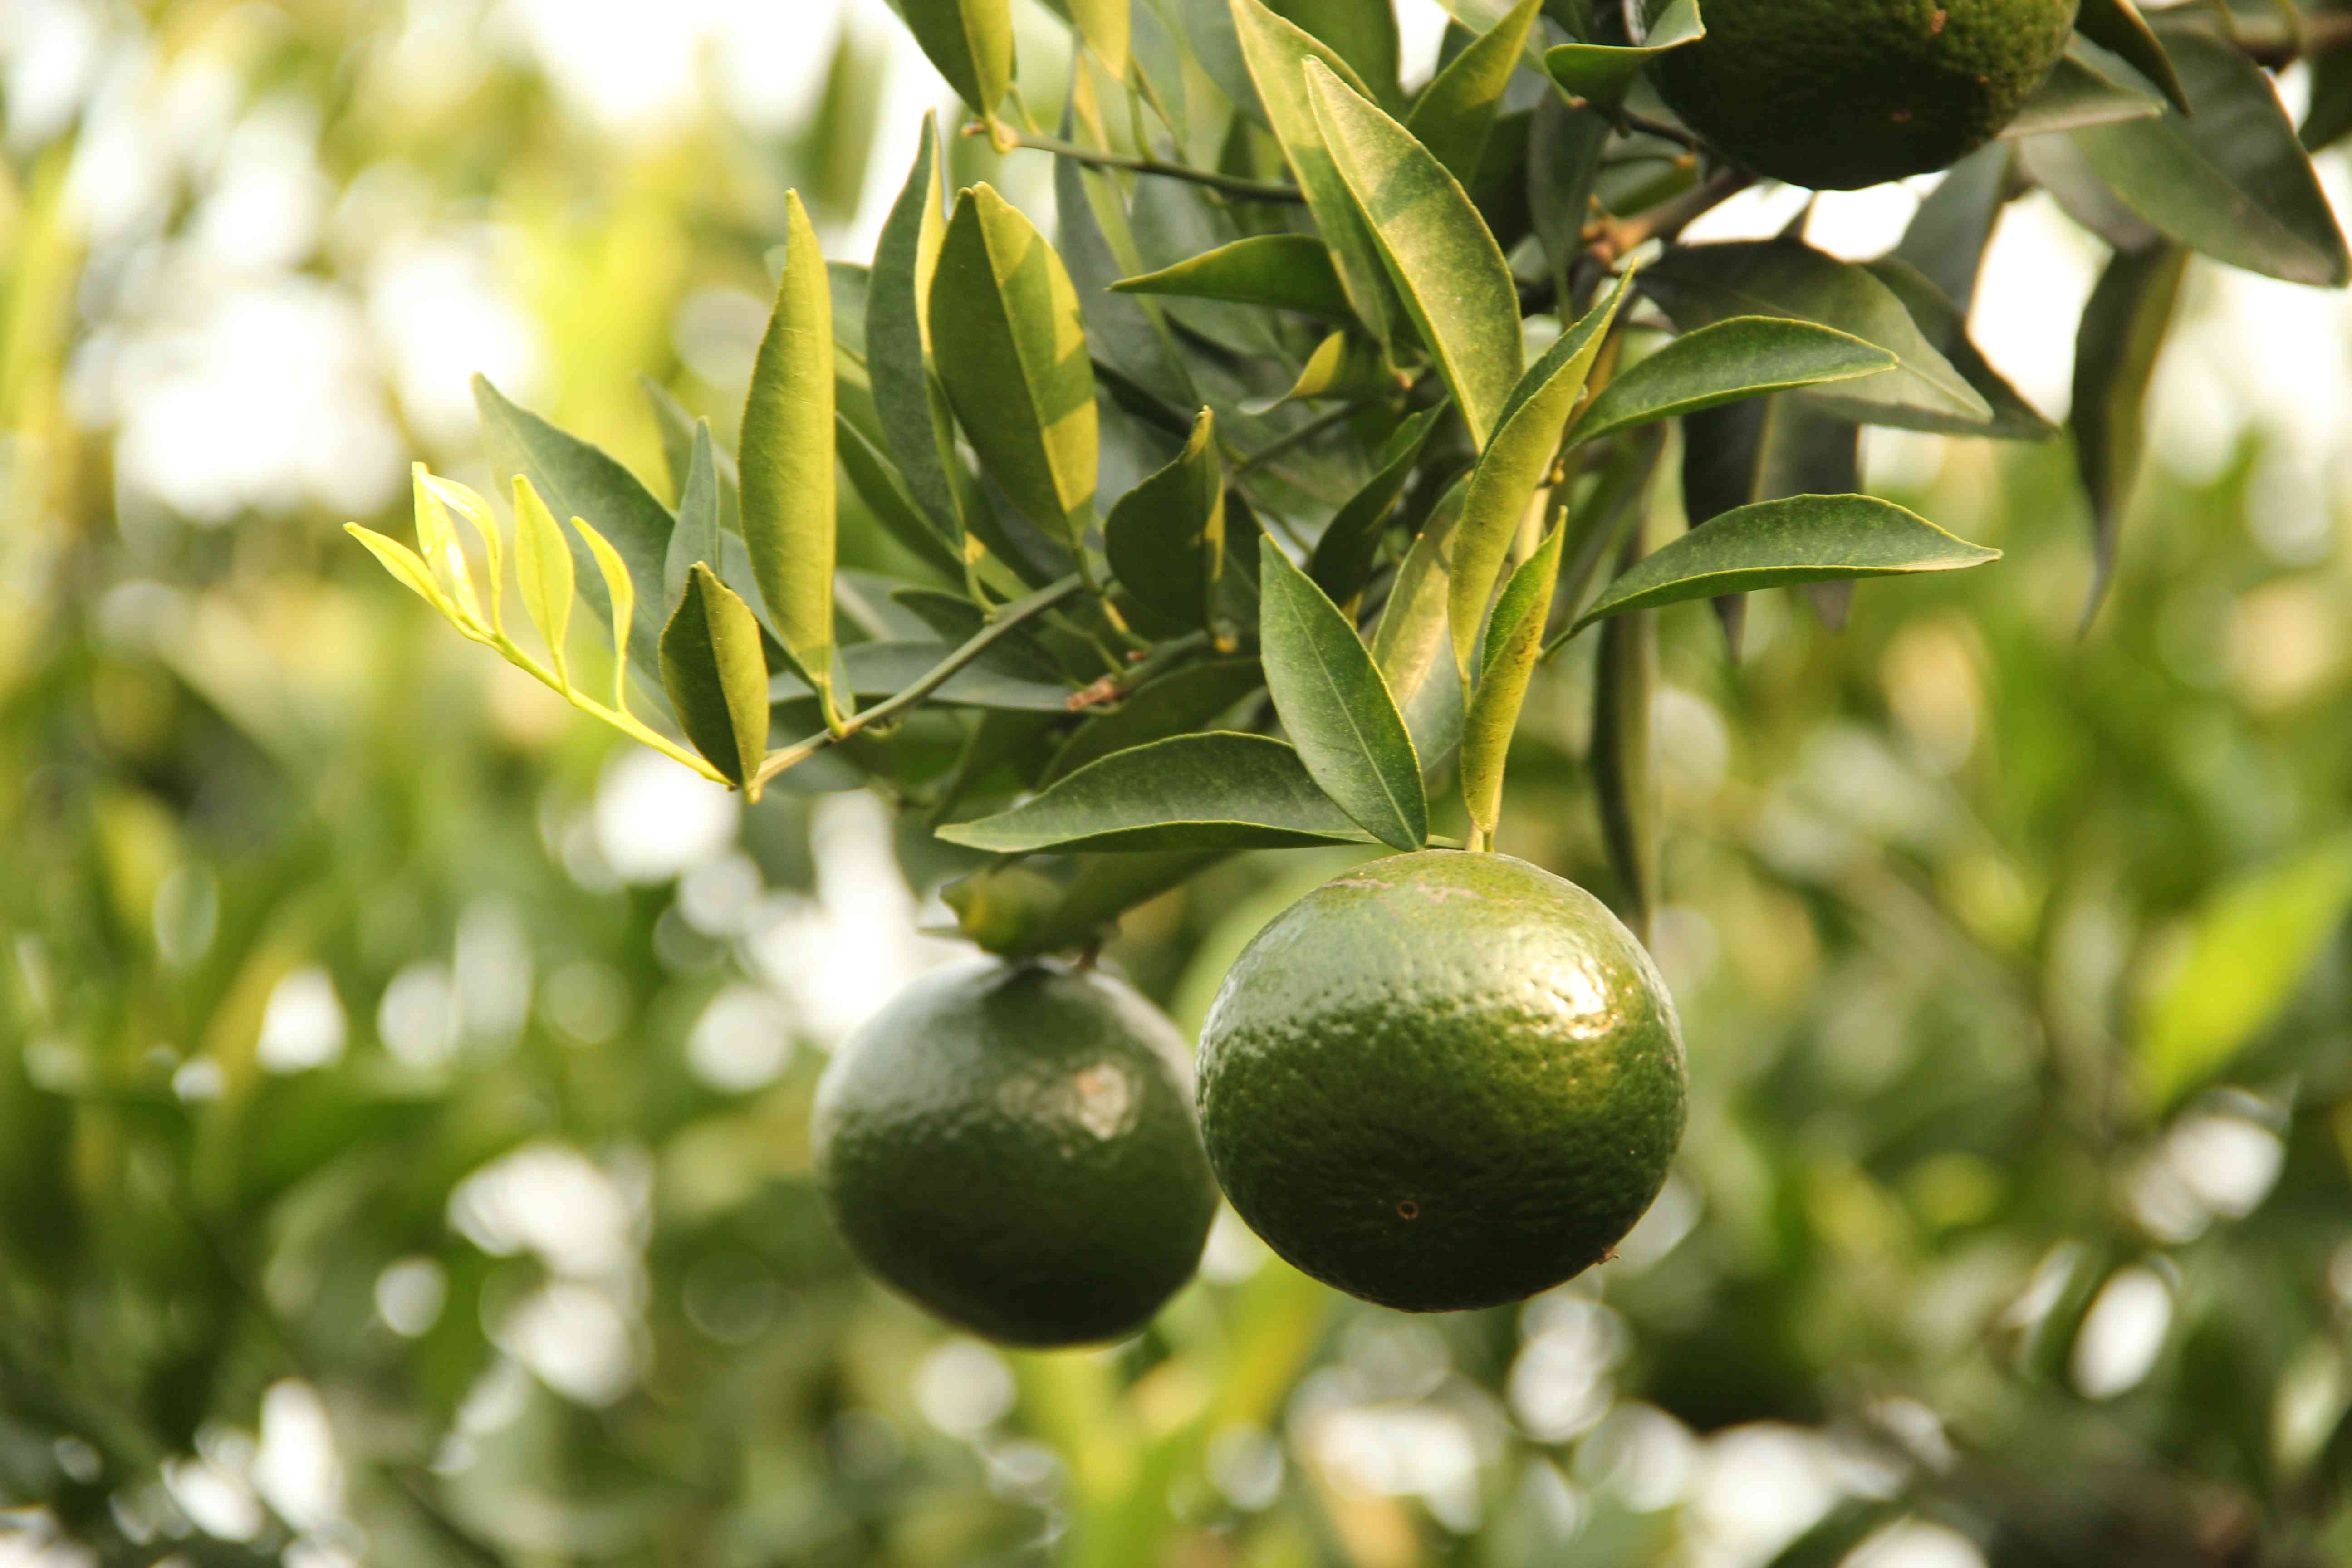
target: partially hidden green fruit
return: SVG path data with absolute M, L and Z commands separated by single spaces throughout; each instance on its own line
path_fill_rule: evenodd
M 1689 126 L 1729 156 L 1762 174 L 1817 189 L 1851 189 L 1943 168 L 1991 139 L 2011 120 L 2060 59 L 2074 28 L 2078 0 L 1704 0 L 1705 38 L 1658 56 L 1649 68 L 1660 93 Z M 1670 0 L 1645 0 L 1651 20 L 1662 14 Z
M 1506 855 L 1426 851 L 1368 863 L 1326 884 L 1276 918 L 1245 948 L 1224 980 L 1204 1026 L 1200 1063 L 1202 1123 L 1212 1163 L 1234 1209 L 1277 1253 L 1305 1272 L 1360 1298 L 1411 1311 L 1467 1309 L 1513 1301 L 1561 1282 L 1606 1258 L 1656 1196 L 1685 1125 L 1685 1078 L 1678 1023 L 1668 994 L 1641 943 L 1596 900 L 1571 883 Z
M 840 1048 L 820 1081 L 812 1121 L 816 1173 L 834 1225 L 867 1268 L 938 1316 L 1010 1344 L 1049 1346 L 1107 1341 L 1135 1331 L 1193 1274 L 1218 1201 L 1193 1115 L 1189 1051 L 1175 1026 L 1129 985 L 1102 973 L 1053 965 L 977 961 L 938 970 L 911 984 Z

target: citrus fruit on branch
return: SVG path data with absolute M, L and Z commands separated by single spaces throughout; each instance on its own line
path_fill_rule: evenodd
M 1996 136 L 2042 83 L 2063 54 L 2074 26 L 2078 0 L 1704 0 L 1705 38 L 1659 55 L 1649 68 L 1659 92 L 1687 125 L 1724 153 L 1758 173 L 1813 189 L 1851 189 L 1943 168 Z M 1646 0 L 1648 18 L 1660 16 L 1669 0 Z
M 1126 984 L 1091 969 L 980 961 L 938 970 L 909 986 L 842 1047 L 820 1081 L 812 1124 L 819 1184 L 834 1225 L 867 1267 L 931 1311 L 981 1333 L 1013 1344 L 1045 1346 L 1108 1341 L 1138 1330 L 1195 1270 L 1217 1200 L 1193 1115 L 1189 1050 L 1175 1026 Z
M 1409 1310 L 1466 1309 L 1513 1301 L 1561 1282 L 1607 1257 L 1656 1196 L 1685 1124 L 1685 1069 L 1678 1026 L 1668 993 L 1637 939 L 1596 900 L 1573 884 L 1507 855 L 1426 851 L 1370 863 L 1328 883 L 1277 917 L 1243 951 L 1220 990 L 1204 1027 L 1200 1065 L 1202 1124 L 1213 1165 L 1236 1211 L 1276 1252 L 1307 1273 L 1363 1299 Z

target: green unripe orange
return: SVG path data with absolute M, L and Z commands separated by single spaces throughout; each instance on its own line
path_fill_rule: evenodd
M 835 1227 L 867 1268 L 927 1309 L 973 1331 L 1015 1345 L 1051 1346 L 1109 1341 L 1137 1331 L 1194 1272 L 1218 1201 L 1192 1111 L 1190 1053 L 1175 1026 L 1129 986 L 1104 973 L 1048 964 L 975 961 L 934 972 L 911 984 L 840 1048 L 820 1080 L 812 1123 L 820 1192 Z
M 1202 1124 L 1213 1165 L 1237 1213 L 1281 1256 L 1307 1273 L 1366 1300 L 1409 1310 L 1460 1310 L 1513 1301 L 1566 1280 L 1607 1256 L 1657 1195 L 1685 1123 L 1685 1068 L 1678 1024 L 1667 992 L 1640 943 L 1599 901 L 1571 883 L 1506 855 L 1426 851 L 1369 863 L 1328 883 L 1278 916 L 1247 945 L 1224 981 L 1204 1026 L 1200 1063 Z
M 1943 168 L 1996 136 L 2055 67 L 2074 29 L 2078 0 L 1705 0 L 1706 37 L 1656 57 L 1649 70 L 1662 96 L 1690 127 L 1727 155 L 1760 174 L 1814 189 L 1851 189 Z M 1647 16 L 1656 20 L 1671 0 L 1644 0 Z

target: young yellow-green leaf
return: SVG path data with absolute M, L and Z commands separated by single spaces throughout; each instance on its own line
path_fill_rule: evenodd
M 2142 219 L 2167 236 L 2226 264 L 2294 282 L 2338 288 L 2352 280 L 2352 254 L 2269 76 L 2233 45 L 2194 27 L 2167 28 L 2165 42 L 2198 112 L 2079 130 L 2070 139 L 2106 186 Z
M 1338 52 L 1255 0 L 1228 0 L 1235 35 L 1269 124 L 1281 146 L 1354 313 L 1383 345 L 1394 351 L 1404 312 L 1370 232 L 1326 143 L 1306 86 L 1305 67 L 1309 59 L 1320 62 L 1366 98 L 1370 92 Z
M 1457 672 L 1467 684 L 1481 627 L 1514 540 L 1550 468 L 1568 422 L 1583 393 L 1591 366 L 1631 288 L 1631 274 L 1620 278 L 1612 292 L 1559 338 L 1512 391 L 1494 435 L 1472 473 L 1453 548 L 1448 611 Z
M 344 531 L 362 544 L 394 577 L 454 622 L 457 618 L 425 561 L 406 545 L 355 522 L 346 522 Z
M 740 789 L 754 777 L 765 755 L 769 716 L 768 679 L 757 621 L 742 599 L 721 583 L 708 564 L 698 562 L 690 568 L 686 590 L 662 637 L 659 655 L 665 686 L 685 734 L 701 754 Z
M 2001 552 L 1959 540 L 1906 509 L 1865 495 L 1794 497 L 1755 504 L 1724 514 L 1657 551 L 1618 577 L 1577 622 L 1579 628 L 1606 617 L 1690 599 L 1790 584 L 1965 568 L 1997 560 Z
M 2076 17 L 2076 29 L 2092 42 L 2117 55 L 2163 91 L 2171 103 L 2186 115 L 2194 111 L 2182 81 L 2161 44 L 2132 0 L 2083 0 Z
M 1291 310 L 1339 324 L 1355 318 L 1333 263 L 1331 252 L 1322 240 L 1309 235 L 1278 234 L 1246 237 L 1159 270 L 1117 280 L 1110 287 L 1116 292 L 1215 300 Z
M 1129 74 L 1131 26 L 1129 0 L 1046 0 L 1050 7 L 1072 23 L 1080 39 L 1113 78 L 1124 81 Z
M 930 368 L 929 296 L 945 226 L 935 114 L 926 113 L 915 161 L 877 237 L 868 289 L 866 360 L 882 444 L 929 523 L 953 551 L 961 551 L 961 513 L 950 467 L 956 462 L 951 423 Z
M 1009 499 L 1033 523 L 1075 549 L 1091 519 L 1098 455 L 1094 382 L 1077 298 L 1063 265 L 1035 226 L 985 184 L 962 193 L 946 231 L 929 300 L 934 360 L 950 402 L 982 462 Z
M 1371 840 L 1318 788 L 1292 746 L 1267 737 L 1220 731 L 1176 737 L 1113 753 L 1071 773 L 1027 802 L 995 816 L 940 827 L 936 835 L 946 841 L 996 853 L 1083 849 L 1160 851 L 1288 847 L 1331 842 L 1365 843 Z
M 992 137 L 1001 137 L 993 113 L 1014 80 L 1014 36 L 1010 0 L 898 0 L 898 7 L 919 46 L 970 109 L 991 124 Z
M 1276 544 L 1266 539 L 1260 547 L 1261 657 L 1278 715 L 1314 782 L 1350 817 L 1382 842 L 1402 850 L 1418 849 L 1428 837 L 1427 810 L 1419 762 L 1412 739 L 1389 688 L 1354 625 Z
M 566 646 L 571 608 L 575 588 L 575 573 L 570 545 L 561 527 L 526 476 L 517 474 L 513 479 L 518 578 L 525 611 L 547 647 L 561 689 L 571 689 Z
M 1517 289 L 1501 251 L 1461 184 L 1402 127 L 1315 59 L 1304 64 L 1309 98 L 1323 141 L 1370 231 L 1389 277 L 1460 406 L 1475 445 L 1483 448 L 1519 377 L 1522 359 Z
M 1619 429 L 1799 386 L 1876 374 L 1895 366 L 1895 354 L 1850 334 L 1813 323 L 1782 318 L 1734 317 L 1683 335 L 1617 375 L 1576 421 L 1570 437 L 1579 442 L 1595 439 Z
M 1261 667 L 1255 658 L 1213 659 L 1174 670 L 1147 681 L 1123 699 L 1116 709 L 1100 714 L 1078 729 L 1054 756 L 1038 779 L 1042 787 L 1109 753 L 1202 729 L 1265 686 Z
M 525 475 L 556 517 L 590 520 L 635 579 L 656 585 L 661 582 L 674 521 L 670 512 L 629 469 L 597 447 L 560 429 L 507 400 L 487 379 L 477 375 L 473 384 L 485 447 L 493 470 L 502 479 L 518 473 Z M 656 646 L 661 628 L 659 606 L 650 602 L 635 606 L 636 622 L 628 646 L 649 679 L 659 679 Z M 575 549 L 575 578 L 595 572 L 597 563 Z
M 1534 23 L 1542 9 L 1542 0 L 1521 0 L 1499 22 L 1460 51 L 1421 92 L 1406 120 L 1406 128 L 1454 178 L 1467 186 L 1473 183 L 1511 79 Z
M 1641 45 L 1612 46 L 1575 43 L 1558 46 L 1545 52 L 1544 64 L 1553 79 L 1570 95 L 1613 108 L 1620 101 L 1642 68 L 1659 55 L 1697 41 L 1706 35 L 1696 0 L 1675 0 L 1650 26 Z
M 618 551 L 592 525 L 576 514 L 571 520 L 573 528 L 582 537 L 600 574 L 606 591 L 615 652 L 614 708 L 618 713 L 627 713 L 626 695 L 632 627 L 637 599 L 630 568 Z M 658 668 L 658 649 L 655 660 Z
M 1398 568 L 1371 644 L 1374 658 L 1390 688 L 1405 704 L 1412 702 L 1446 637 L 1454 542 L 1467 489 L 1467 475 L 1453 483 L 1440 499 Z
M 1150 617 L 1172 630 L 1209 629 L 1217 582 L 1223 569 L 1225 508 L 1223 467 L 1215 444 L 1213 415 L 1205 406 L 1198 415 L 1186 445 L 1172 462 L 1143 480 L 1113 506 L 1104 527 L 1105 549 L 1115 576 Z
M 686 591 L 688 570 L 698 562 L 710 565 L 724 579 L 726 574 L 722 539 L 717 449 L 707 421 L 698 420 L 680 490 L 677 517 L 667 558 L 664 579 L 664 599 L 674 609 Z
M 2084 617 L 2095 615 L 2112 574 L 2123 517 L 2144 453 L 2147 395 L 2185 277 L 2188 251 L 2168 243 L 2144 252 L 2116 252 L 2084 307 L 2077 337 L 2070 426 L 2074 435 L 2077 466 L 2092 507 L 2095 571 Z
M 1465 717 L 1460 747 L 1460 764 L 1464 796 L 1471 818 L 1484 839 L 1490 843 L 1498 821 L 1507 754 L 1538 657 L 1559 572 L 1563 532 L 1556 527 L 1508 581 L 1491 618 L 1481 669 Z
M 1901 363 L 1893 371 L 1802 396 L 1858 422 L 1979 435 L 1992 415 L 1989 404 L 1924 335 L 1900 300 L 1865 268 L 1828 256 L 1791 238 L 1678 246 L 1654 263 L 1643 274 L 1643 289 L 1685 332 L 1732 318 L 1757 315 L 1800 319 L 1848 333 L 1895 353 Z
M 816 692 L 828 726 L 838 720 L 838 710 L 831 684 L 835 657 L 834 581 L 835 560 L 835 368 L 831 300 L 826 268 L 812 225 L 796 194 L 787 192 L 784 264 L 773 310 L 758 351 L 743 415 L 739 457 L 741 483 L 741 525 L 757 585 L 785 649 Z
M 502 605 L 504 580 L 500 530 L 485 500 L 469 487 L 424 472 L 419 465 L 422 484 L 435 500 L 467 519 L 482 545 L 488 589 L 488 623 L 494 632 L 503 633 Z M 456 602 L 478 621 L 482 615 L 469 568 L 445 516 L 443 530 L 448 540 L 444 557 L 451 579 L 446 585 Z
M 1415 465 L 1445 411 L 1441 406 L 1413 416 L 1391 435 L 1381 454 L 1379 469 L 1339 510 L 1316 542 L 1308 566 L 1309 576 L 1337 603 L 1346 604 L 1363 591 L 1389 515 L 1402 494 Z
M 2352 834 L 2336 833 L 2286 860 L 2225 883 L 2191 918 L 2186 954 L 2143 1005 L 2136 1045 L 2140 1086 L 2151 1108 L 2161 1109 L 2226 1067 L 2281 1015 L 2352 908 Z
M 1379 346 L 1349 331 L 1332 331 L 1317 345 L 1288 391 L 1275 398 L 1243 404 L 1241 413 L 1259 416 L 1286 403 L 1328 398 L 1360 398 L 1384 390 L 1392 393 L 1402 390 L 1386 368 Z

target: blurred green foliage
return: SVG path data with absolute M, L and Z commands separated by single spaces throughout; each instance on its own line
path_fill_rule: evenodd
M 1228 1226 L 1196 1283 L 1141 1340 L 1097 1354 L 1009 1355 L 948 1335 L 856 1273 L 816 1213 L 803 1123 L 823 1047 L 867 997 L 929 959 L 929 892 L 976 862 L 857 796 L 776 792 L 738 816 L 437 628 L 336 531 L 364 452 L 277 490 L 257 480 L 210 515 L 139 488 L 130 403 L 184 308 L 241 290 L 310 289 L 362 322 L 364 395 L 400 444 L 464 473 L 476 454 L 405 382 L 383 272 L 398 245 L 471 258 L 523 322 L 539 407 L 661 478 L 636 374 L 725 422 L 728 310 L 762 297 L 787 184 L 838 235 L 861 207 L 886 78 L 880 31 L 824 29 L 813 110 L 762 132 L 707 105 L 651 129 L 599 123 L 546 74 L 511 10 L 331 0 L 269 5 L 68 5 L 95 40 L 79 96 L 51 113 L 28 69 L 9 76 L 0 205 L 0 1555 L 93 1552 L 99 1562 L 1284 1564 L 1834 1563 L 1872 1540 L 1880 1563 L 2321 1563 L 2352 1558 L 2352 952 L 2343 929 L 2352 776 L 2352 533 L 2330 512 L 2314 547 L 2283 552 L 2262 437 L 2200 479 L 2151 472 L 2102 619 L 2078 637 L 2090 528 L 2061 447 L 1937 444 L 1886 493 L 2008 554 L 1998 568 L 1859 594 L 1843 636 L 1787 594 L 1756 599 L 1737 665 L 1705 605 L 1663 615 L 1658 731 L 1668 846 L 1655 937 L 1692 1043 L 1693 1123 L 1675 1180 L 1619 1262 L 1520 1310 L 1418 1321 L 1357 1305 L 1304 1280 Z M 1191 1028 L 1239 944 L 1344 852 L 1238 858 L 1134 914 L 1110 956 Z M 1537 679 L 1513 759 L 1502 847 L 1611 892 L 1587 773 L 1590 643 Z M 277 220 L 235 174 L 239 134 L 289 111 L 302 125 L 310 238 L 257 262 L 236 240 Z M 951 179 L 1042 193 L 1046 159 L 957 139 Z M 845 485 L 844 563 L 898 561 Z M 1024 89 L 1037 105 L 1059 92 L 1031 34 L 1024 16 Z M 911 724 L 889 743 L 949 755 L 956 735 Z M 14 71 L 36 23 L 3 18 Z

